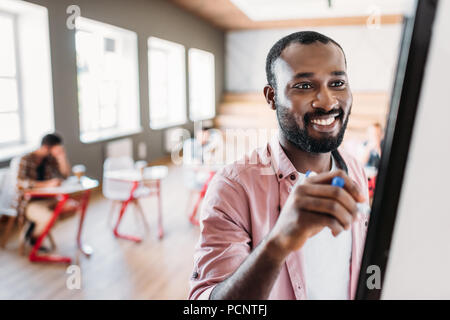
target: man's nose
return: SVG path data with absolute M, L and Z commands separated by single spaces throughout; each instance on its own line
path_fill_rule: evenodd
M 337 107 L 338 106 L 338 102 L 337 100 L 329 89 L 325 88 L 323 88 L 318 92 L 316 97 L 314 101 L 312 103 L 312 107 L 315 108 L 320 108 L 329 111 Z

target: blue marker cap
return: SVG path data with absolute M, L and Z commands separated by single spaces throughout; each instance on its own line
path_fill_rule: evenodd
M 338 176 L 333 178 L 331 184 L 332 186 L 336 186 L 342 188 L 344 187 L 345 183 L 344 179 Z

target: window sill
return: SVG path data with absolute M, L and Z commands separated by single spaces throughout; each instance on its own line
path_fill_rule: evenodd
M 180 126 L 186 124 L 186 120 L 181 121 L 177 122 L 162 124 L 164 125 L 151 125 L 150 123 L 150 129 L 155 130 L 161 130 L 171 128 L 178 126 Z
M 211 114 L 211 115 L 200 117 L 196 117 L 198 118 L 192 117 L 190 115 L 190 120 L 193 122 L 202 121 L 213 120 L 216 116 L 216 114 Z
M 34 144 L 17 144 L 19 145 L 14 145 L 6 147 L 0 148 L 0 161 L 8 161 L 17 156 L 19 156 L 28 153 L 32 151 L 38 147 L 38 145 Z
M 82 143 L 87 144 L 105 141 L 111 140 L 116 138 L 129 136 L 141 133 L 143 128 L 139 128 L 126 130 L 112 130 L 104 131 L 100 133 L 89 133 L 80 135 L 80 139 Z

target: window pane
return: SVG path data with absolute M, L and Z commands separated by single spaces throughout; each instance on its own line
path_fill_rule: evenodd
M 13 21 L 12 17 L 0 15 L 0 76 L 6 76 L 11 77 L 15 76 L 16 70 L 16 66 L 14 44 L 14 34 Z
M 15 79 L 0 79 L 0 112 L 9 111 L 17 111 L 18 106 L 17 99 L 17 84 Z
M 197 49 L 189 49 L 189 82 L 190 110 L 190 117 L 193 121 L 213 118 L 215 114 L 215 84 L 214 61 L 214 55 L 205 51 Z
M 96 39 L 95 35 L 91 33 L 82 31 L 76 31 L 76 38 L 77 63 L 78 81 L 78 92 L 79 102 L 80 124 L 80 131 L 83 132 L 98 130 L 99 118 L 99 114 L 97 83 L 95 77 L 95 65 L 97 60 Z
M 184 123 L 186 120 L 186 96 L 185 65 L 185 50 L 183 45 L 153 37 L 150 37 L 148 41 L 149 77 L 150 124 L 151 128 L 159 128 Z
M 0 143 L 15 142 L 20 141 L 20 121 L 18 113 L 0 113 Z
M 169 95 L 168 80 L 168 74 L 169 70 L 168 61 L 168 52 L 162 50 L 157 49 L 149 51 L 149 66 L 151 71 L 149 75 L 150 87 L 150 110 L 151 112 L 150 117 L 154 122 L 168 121 L 168 99 Z
M 80 17 L 77 21 L 76 41 L 80 127 L 81 141 L 87 136 L 86 140 L 92 140 L 104 138 L 117 133 L 124 133 L 139 128 L 139 116 L 137 64 L 137 37 L 135 33 L 130 31 Z

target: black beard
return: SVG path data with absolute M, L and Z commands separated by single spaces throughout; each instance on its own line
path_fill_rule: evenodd
M 276 113 L 280 129 L 287 140 L 298 148 L 306 152 L 315 153 L 327 153 L 336 150 L 342 143 L 348 122 L 351 109 L 343 122 L 343 124 L 337 136 L 328 138 L 318 139 L 312 138 L 308 133 L 306 128 L 309 121 L 310 116 L 306 115 L 304 119 L 304 129 L 301 129 L 290 114 L 285 107 L 281 106 L 277 103 L 276 106 Z M 341 109 L 341 114 L 335 121 L 342 121 L 344 115 Z M 326 114 L 326 113 L 318 111 L 317 114 Z

